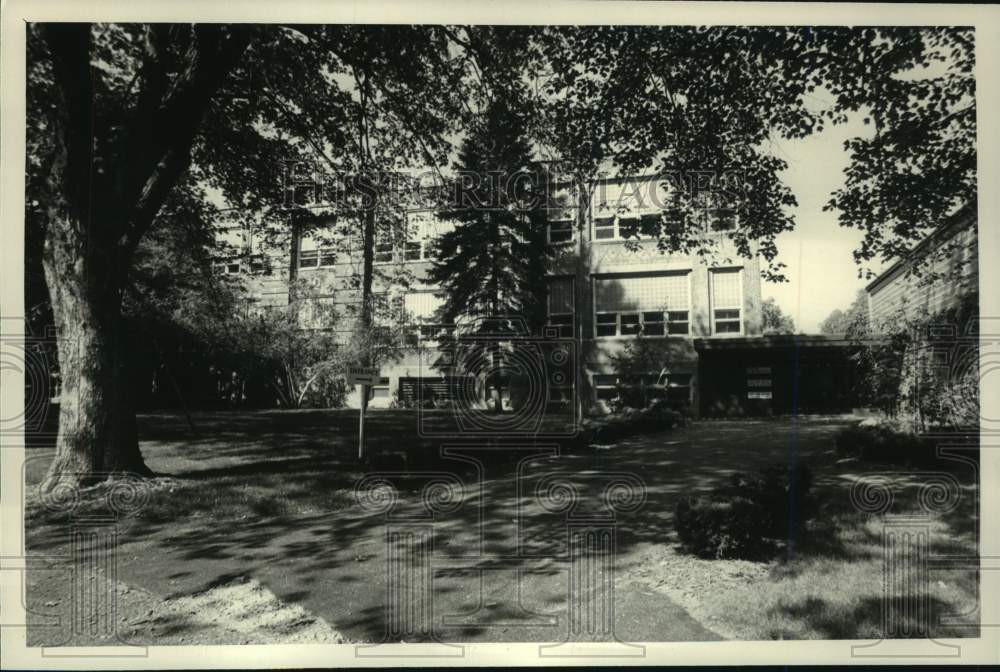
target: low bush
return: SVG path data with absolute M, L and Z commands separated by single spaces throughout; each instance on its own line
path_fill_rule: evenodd
M 580 440 L 586 444 L 594 443 L 605 444 L 636 435 L 668 430 L 684 423 L 683 415 L 672 409 L 664 402 L 659 401 L 644 409 L 623 408 L 620 413 L 602 417 L 583 420 Z
M 935 464 L 938 460 L 936 453 L 937 442 L 931 439 L 898 430 L 887 424 L 869 424 L 848 427 L 838 432 L 835 438 L 836 453 L 841 457 L 851 457 L 870 462 L 925 466 Z
M 765 535 L 772 537 L 779 537 L 793 532 L 808 516 L 809 495 L 812 484 L 812 473 L 807 465 L 797 464 L 790 470 L 787 465 L 775 465 L 756 472 L 738 473 L 732 477 L 730 490 L 734 498 L 744 498 L 759 506 L 761 518 L 758 523 Z
M 679 500 L 675 508 L 674 527 L 682 544 L 697 556 L 709 558 L 757 558 L 775 549 L 780 541 L 798 533 L 810 513 L 808 498 L 812 480 L 811 470 L 803 464 L 790 470 L 784 465 L 778 465 L 755 472 L 734 474 L 728 486 L 717 489 L 707 496 L 688 496 Z
M 767 548 L 767 542 L 758 532 L 757 525 L 762 513 L 759 506 L 744 498 L 730 498 L 719 500 L 712 497 L 685 497 L 677 503 L 675 511 L 675 528 L 682 543 L 698 556 L 708 558 L 752 558 L 763 554 Z

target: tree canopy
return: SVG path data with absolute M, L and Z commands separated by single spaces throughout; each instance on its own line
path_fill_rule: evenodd
M 400 225 L 406 202 L 384 198 L 392 189 L 370 191 L 373 176 L 422 167 L 442 168 L 499 101 L 515 102 L 527 144 L 543 158 L 552 158 L 580 190 L 609 163 L 624 173 L 654 169 L 672 189 L 672 211 L 655 232 L 660 250 L 705 253 L 710 246 L 699 213 L 722 199 L 739 223 L 729 234 L 739 255 L 763 257 L 765 278 L 783 278 L 775 238 L 795 225 L 789 210 L 796 200 L 779 175 L 788 167 L 773 144 L 783 138 L 800 138 L 860 116 L 872 131 L 845 144 L 851 159 L 844 186 L 830 197 L 841 224 L 864 232 L 856 262 L 899 256 L 959 206 L 976 200 L 975 58 L 973 29 L 940 27 L 856 28 L 641 26 L 426 26 L 101 24 L 31 24 L 28 38 L 26 209 L 29 260 L 41 261 L 55 324 L 65 336 L 59 355 L 64 391 L 79 401 L 77 409 L 62 409 L 58 456 L 47 483 L 74 479 L 67 474 L 144 469 L 135 436 L 133 403 L 128 394 L 124 316 L 137 287 L 147 302 L 173 302 L 140 247 L 158 227 L 209 226 L 220 201 L 264 222 L 277 245 L 293 231 L 362 227 L 365 254 L 371 256 L 372 227 Z M 284 197 L 290 160 L 366 178 L 322 209 L 310 201 L 290 208 Z
M 764 334 L 793 334 L 795 330 L 793 319 L 782 311 L 773 297 L 770 297 L 763 301 L 761 306 L 762 312 L 762 328 Z

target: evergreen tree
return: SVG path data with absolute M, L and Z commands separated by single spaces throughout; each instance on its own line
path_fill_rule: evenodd
M 449 208 L 441 213 L 443 219 L 455 222 L 455 228 L 437 239 L 435 261 L 427 279 L 439 285 L 446 298 L 440 310 L 441 321 L 459 327 L 458 347 L 464 361 L 488 363 L 487 387 L 493 387 L 494 410 L 501 411 L 500 388 L 506 384 L 506 376 L 500 373 L 506 358 L 499 343 L 506 338 L 540 333 L 545 320 L 546 294 L 545 272 L 546 268 L 545 213 L 548 193 L 546 171 L 533 159 L 531 146 L 525 134 L 526 114 L 503 98 L 492 99 L 462 144 L 456 165 L 457 179 Z

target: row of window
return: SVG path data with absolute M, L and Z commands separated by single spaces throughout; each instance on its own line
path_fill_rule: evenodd
M 643 336 L 655 337 L 691 335 L 691 314 L 692 274 L 688 271 L 593 277 L 592 281 L 593 295 L 593 337 L 600 338 Z M 439 324 L 437 314 L 444 299 L 431 290 L 410 292 L 390 298 L 386 295 L 380 295 L 388 311 L 385 315 L 404 316 L 416 324 L 407 338 L 413 345 L 448 338 L 455 332 L 452 326 Z M 743 301 L 742 268 L 709 270 L 708 300 L 710 307 L 710 331 L 714 334 L 739 334 L 743 332 Z M 561 338 L 577 338 L 575 283 L 572 277 L 550 278 L 547 311 L 547 323 Z
M 212 268 L 214 273 L 222 275 L 233 275 L 243 273 L 260 274 L 266 270 L 266 265 L 262 257 L 252 257 L 248 259 L 232 259 L 224 261 L 217 261 L 212 264 Z
M 596 374 L 591 378 L 597 400 L 608 402 L 616 398 L 619 394 L 618 383 L 629 384 L 649 388 L 651 396 L 657 394 L 662 394 L 668 401 L 684 403 L 690 401 L 692 374 L 688 373 L 674 373 L 662 375 L 657 373 L 650 373 L 637 376 L 630 379 L 625 379 L 615 374 Z
M 392 243 L 377 243 L 374 247 L 373 259 L 375 263 L 391 263 L 397 260 L 397 256 L 408 262 L 429 260 L 433 258 L 431 241 L 414 241 L 405 243 L 403 247 L 398 250 Z M 299 269 L 327 267 L 337 264 L 337 253 L 331 249 L 320 249 L 318 250 L 305 250 L 299 253 Z
M 605 241 L 639 237 L 651 238 L 657 235 L 659 214 L 648 214 L 640 216 L 612 217 L 594 219 L 594 240 Z M 433 239 L 423 238 L 418 240 L 406 241 L 400 247 L 391 242 L 377 242 L 374 247 L 374 263 L 392 263 L 399 260 L 406 262 L 426 261 L 433 259 Z M 547 240 L 549 244 L 556 245 L 569 243 L 575 240 L 575 224 L 572 219 L 550 221 L 547 228 Z M 314 268 L 330 266 L 336 264 L 336 253 L 329 249 L 301 251 L 299 259 L 299 268 Z M 730 230 L 735 227 L 735 217 L 729 214 L 715 216 L 711 229 L 717 231 Z
M 683 404 L 690 402 L 692 374 L 688 373 L 661 375 L 650 373 L 626 382 L 644 384 L 652 391 L 655 385 L 658 392 L 662 391 L 663 395 L 669 401 Z M 611 401 L 619 395 L 618 384 L 623 379 L 613 374 L 595 374 L 592 379 L 596 398 L 601 401 Z M 381 377 L 378 384 L 368 387 L 369 401 L 377 399 L 387 399 L 390 395 L 390 378 Z M 567 403 L 572 400 L 572 385 L 550 388 L 549 401 Z M 400 388 L 413 387 L 412 379 L 406 379 L 406 383 L 400 381 Z M 423 394 L 429 398 L 437 396 L 434 390 L 428 389 Z M 509 391 L 505 389 L 500 394 L 509 401 Z M 406 396 L 415 397 L 415 391 L 408 388 Z
M 598 338 L 629 336 L 685 336 L 691 333 L 690 315 L 691 305 L 691 276 L 689 272 L 593 278 L 594 307 L 594 336 Z M 743 298 L 741 269 L 717 269 L 710 272 L 709 299 L 711 307 L 711 331 L 716 334 L 742 334 L 742 308 Z M 574 278 L 554 278 L 549 283 L 548 323 L 563 337 L 575 337 Z
M 622 240 L 638 238 L 655 238 L 659 231 L 660 212 L 641 215 L 634 215 L 595 217 L 593 224 L 593 240 L 600 241 Z M 575 222 L 571 219 L 559 219 L 548 222 L 547 239 L 549 244 L 556 245 L 569 243 L 575 240 Z M 708 211 L 703 217 L 706 230 L 718 232 L 733 230 L 736 226 L 736 216 L 731 210 Z

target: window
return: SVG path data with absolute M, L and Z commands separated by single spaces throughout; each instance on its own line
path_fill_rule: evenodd
M 422 245 L 420 241 L 407 241 L 405 245 L 404 258 L 407 261 L 416 261 L 422 259 Z
M 742 295 L 741 269 L 727 269 L 725 270 L 712 270 L 711 275 L 711 294 L 713 325 L 713 333 L 719 334 L 742 333 L 741 315 Z
M 630 377 L 623 378 L 615 374 L 594 374 L 593 379 L 593 386 L 595 390 L 597 399 L 601 401 L 610 401 L 616 398 L 619 393 L 617 387 L 620 383 L 644 388 L 649 401 L 659 398 L 665 398 L 671 406 L 685 406 L 690 405 L 692 373 L 669 373 L 665 375 L 651 372 Z
M 636 335 L 640 333 L 641 329 L 640 315 L 637 313 L 619 313 L 620 327 L 620 335 Z
M 593 386 L 595 390 L 597 399 L 603 401 L 609 401 L 615 398 L 618 394 L 616 389 L 617 381 L 617 376 L 612 374 L 595 374 L 593 377 Z
M 561 244 L 571 242 L 574 238 L 573 220 L 559 220 L 548 223 L 548 240 L 549 244 Z
M 334 250 L 330 249 L 325 249 L 320 251 L 319 264 L 321 266 L 331 266 L 335 264 L 336 260 L 336 254 Z
M 595 219 L 594 224 L 594 236 L 595 240 L 606 240 L 615 238 L 615 220 L 612 218 L 606 218 L 604 219 Z
M 336 252 L 333 248 L 319 249 L 304 249 L 300 251 L 299 260 L 299 268 L 312 268 L 332 266 L 336 263 Z
M 213 272 L 219 274 L 240 274 L 244 269 L 244 265 L 240 259 L 233 259 L 233 260 L 213 262 L 212 266 Z M 245 267 L 249 270 L 253 270 L 253 266 L 249 264 Z
M 620 217 L 618 220 L 618 235 L 622 238 L 629 238 L 637 236 L 639 231 L 639 219 L 635 217 Z
M 380 377 L 378 384 L 369 387 L 369 401 L 376 399 L 387 399 L 389 396 L 389 389 L 390 379 L 387 377 Z
M 548 324 L 557 327 L 559 336 L 570 338 L 574 336 L 574 278 L 557 278 L 549 281 L 548 308 Z
M 647 214 L 642 216 L 640 222 L 640 232 L 641 236 L 654 237 L 658 236 L 661 229 L 661 223 L 664 219 L 661 213 L 655 214 Z
M 711 227 L 713 231 L 733 231 L 736 227 L 737 221 L 735 211 L 720 209 L 710 212 L 710 217 Z
M 446 233 L 454 229 L 454 223 L 440 219 L 433 211 L 412 211 L 407 214 L 407 229 L 406 240 L 402 248 L 402 257 L 404 261 L 413 262 L 434 259 L 437 240 Z
M 640 335 L 646 336 L 687 335 L 689 331 L 690 288 L 688 272 L 666 274 L 621 276 L 594 278 L 595 313 L 595 337 L 631 336 Z
M 652 311 L 654 312 L 645 312 L 642 314 L 643 330 L 643 334 L 649 336 L 664 336 L 664 312 Z
M 431 291 L 408 292 L 403 298 L 403 306 L 407 319 L 412 326 L 407 332 L 405 340 L 408 345 L 415 346 L 436 342 L 443 338 L 447 338 L 453 331 L 453 326 L 436 322 L 438 310 L 445 300 Z
M 319 254 L 318 250 L 310 250 L 308 251 L 301 251 L 299 259 L 299 268 L 314 268 L 319 266 Z
M 596 318 L 596 334 L 598 337 L 609 336 L 613 336 L 617 335 L 617 313 L 597 313 Z
M 689 332 L 689 311 L 667 311 L 668 327 L 668 333 L 672 335 L 687 335 Z
M 394 254 L 393 245 L 391 241 L 389 242 L 376 242 L 374 249 L 374 263 L 389 263 L 393 261 Z
M 621 215 L 616 218 L 612 217 L 594 218 L 594 240 L 616 240 L 657 237 L 660 227 L 661 213 L 649 213 L 640 215 L 631 213 L 626 215 Z

